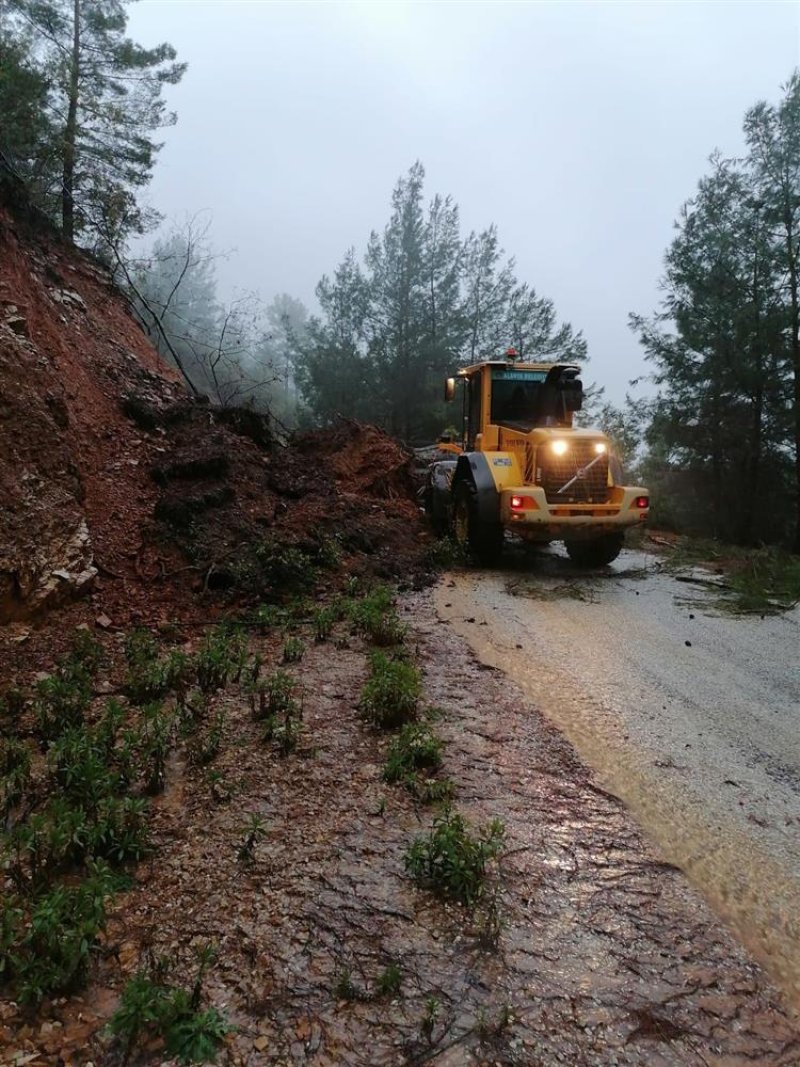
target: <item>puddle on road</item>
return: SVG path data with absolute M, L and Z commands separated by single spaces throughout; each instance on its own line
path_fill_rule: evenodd
M 681 868 L 747 948 L 761 961 L 796 1009 L 800 1009 L 800 888 L 797 880 L 761 846 L 757 824 L 749 836 L 734 823 L 710 818 L 702 799 L 674 761 L 664 760 L 659 768 L 653 764 L 652 752 L 644 753 L 621 735 L 618 722 L 600 697 L 594 699 L 579 674 L 571 676 L 563 665 L 550 662 L 534 638 L 513 617 L 513 601 L 503 600 L 503 584 L 537 584 L 537 576 L 510 577 L 506 574 L 455 575 L 454 584 L 440 585 L 435 596 L 437 611 L 468 643 L 481 661 L 506 673 L 573 744 L 583 760 L 597 772 L 603 785 L 625 802 L 649 836 L 655 840 L 667 861 Z M 579 588 L 593 588 L 589 582 L 582 576 Z M 545 570 L 544 587 L 552 580 Z M 598 612 L 596 603 L 586 608 Z

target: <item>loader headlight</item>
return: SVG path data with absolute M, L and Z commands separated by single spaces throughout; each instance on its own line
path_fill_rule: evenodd
M 597 442 L 594 446 L 594 450 L 596 454 L 601 455 L 607 452 L 607 445 L 603 442 Z
M 561 439 L 554 440 L 551 445 L 551 449 L 554 454 L 558 456 L 564 455 L 568 450 L 568 441 Z

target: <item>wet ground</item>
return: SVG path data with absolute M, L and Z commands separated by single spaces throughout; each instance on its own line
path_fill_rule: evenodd
M 457 808 L 477 825 L 499 817 L 506 828 L 506 850 L 491 875 L 488 896 L 477 913 L 442 904 L 412 885 L 403 861 L 414 836 L 430 828 L 435 812 L 381 778 L 388 739 L 364 726 L 355 707 L 368 668 L 361 640 L 340 631 L 328 644 L 311 643 L 295 672 L 304 687 L 304 734 L 297 752 L 283 759 L 261 740 L 244 696 L 232 688 L 220 699 L 228 714 L 222 748 L 211 768 L 175 760 L 167 793 L 155 803 L 153 856 L 136 871 L 136 888 L 117 898 L 93 984 L 84 994 L 50 1004 L 34 1019 L 27 1019 L 10 1004 L 0 1005 L 0 1045 L 8 1062 L 116 1067 L 122 1057 L 102 1031 L 126 980 L 152 957 L 169 957 L 174 980 L 192 984 L 195 949 L 211 942 L 219 954 L 205 984 L 206 997 L 235 1025 L 219 1061 L 234 1065 L 509 1065 L 782 1065 L 800 1063 L 800 1030 L 767 977 L 659 848 L 647 844 L 626 807 L 607 790 L 516 681 L 478 660 L 459 636 L 440 621 L 435 604 L 486 639 L 500 639 L 502 625 L 483 618 L 482 594 L 512 575 L 464 575 L 401 601 L 401 617 L 410 625 L 409 648 L 424 672 L 426 700 L 442 710 L 436 726 L 445 743 L 443 772 L 455 782 Z M 263 817 L 265 832 L 248 867 L 236 857 L 251 814 Z M 399 993 L 381 996 L 377 979 L 392 964 L 402 974 Z M 269 668 L 280 663 L 280 640 L 255 638 Z M 156 1043 L 131 1063 L 165 1063 Z M 457 612 L 468 588 L 474 604 L 471 617 Z
M 716 594 L 704 584 L 680 582 L 662 570 L 658 556 L 629 552 L 604 571 L 581 575 L 556 551 L 537 557 L 512 557 L 503 570 L 461 573 L 435 594 L 438 610 L 470 644 L 482 661 L 502 669 L 572 742 L 606 788 L 624 800 L 668 861 L 680 866 L 742 940 L 763 961 L 793 1003 L 800 1001 L 800 610 L 771 617 L 734 617 L 720 609 Z

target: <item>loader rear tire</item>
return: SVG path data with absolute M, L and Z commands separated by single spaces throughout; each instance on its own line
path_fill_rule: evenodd
M 577 566 L 590 568 L 604 566 L 614 561 L 619 555 L 624 543 L 624 534 L 620 532 L 614 532 L 589 540 L 565 540 L 565 547 L 570 558 Z
M 483 565 L 491 565 L 497 562 L 502 552 L 504 540 L 504 532 L 501 523 L 492 523 L 481 520 L 478 513 L 477 492 L 474 485 L 466 481 L 461 481 L 455 486 L 453 504 L 453 537 L 465 553 L 473 557 L 476 562 Z

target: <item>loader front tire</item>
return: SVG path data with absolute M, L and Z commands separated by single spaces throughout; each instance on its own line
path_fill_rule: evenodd
M 483 565 L 491 565 L 497 562 L 503 550 L 504 533 L 502 525 L 481 520 L 478 511 L 477 492 L 474 486 L 466 481 L 461 481 L 455 486 L 453 502 L 453 537 L 465 553 L 473 557 L 476 562 Z
M 589 540 L 565 541 L 566 550 L 572 562 L 581 567 L 591 568 L 603 566 L 613 562 L 619 555 L 624 543 L 624 534 L 620 532 L 614 532 Z

